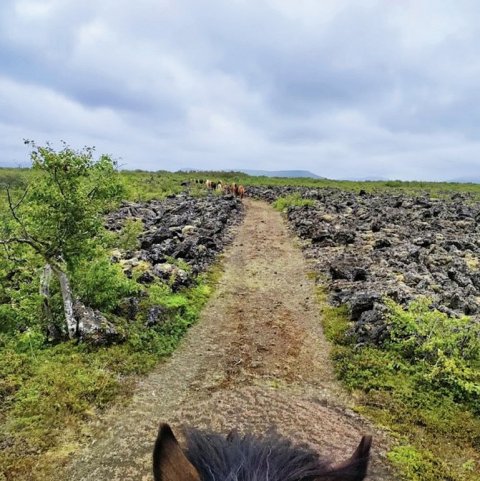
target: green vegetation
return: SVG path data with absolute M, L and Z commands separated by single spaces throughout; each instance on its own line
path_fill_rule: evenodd
M 466 183 L 433 182 L 415 181 L 347 181 L 322 179 L 251 176 L 238 172 L 212 171 L 190 172 L 170 172 L 166 171 L 150 172 L 138 170 L 130 171 L 119 171 L 125 190 L 125 198 L 134 201 L 144 201 L 162 198 L 172 194 L 181 192 L 185 188 L 181 183 L 196 179 L 208 179 L 230 183 L 234 182 L 246 186 L 301 186 L 315 188 L 334 188 L 351 191 L 382 192 L 390 193 L 401 192 L 416 195 L 428 193 L 434 196 L 450 196 L 455 193 L 468 193 L 480 199 L 480 184 Z M 32 173 L 30 169 L 10 169 L 0 168 L 0 185 L 22 186 L 26 184 Z M 205 191 L 203 184 L 193 184 L 190 187 L 193 194 L 204 195 Z
M 256 177 L 237 172 L 221 172 L 223 171 L 178 173 L 166 172 L 159 172 L 153 173 L 138 171 L 124 171 L 120 173 L 128 190 L 128 198 L 134 200 L 148 200 L 165 196 L 183 190 L 181 183 L 193 179 L 208 179 L 230 183 L 234 182 L 246 186 L 292 186 L 318 188 L 333 188 L 351 191 L 381 192 L 390 193 L 402 192 L 416 195 L 427 193 L 435 197 L 450 196 L 455 193 L 467 193 L 472 195 L 476 198 L 480 198 L 480 184 L 462 183 L 434 182 L 404 181 L 343 181 L 324 179 L 271 177 Z M 200 184 L 192 184 L 192 194 L 204 195 L 206 189 Z
M 456 193 L 467 193 L 473 195 L 476 199 L 480 198 L 480 184 L 466 183 L 432 182 L 410 181 L 347 181 L 323 179 L 285 178 L 249 177 L 244 175 L 238 175 L 235 181 L 247 186 L 299 186 L 315 188 L 330 188 L 356 192 L 363 190 L 370 193 L 379 192 L 394 194 L 398 192 L 402 192 L 406 194 L 419 195 L 427 193 L 435 197 L 439 197 L 450 196 Z
M 280 211 L 282 211 L 289 207 L 294 206 L 314 206 L 314 201 L 310 199 L 305 199 L 300 196 L 300 194 L 293 194 L 287 196 L 278 198 L 273 204 L 274 208 Z
M 139 246 L 139 237 L 143 230 L 143 222 L 139 219 L 126 219 L 123 228 L 122 232 L 116 240 L 118 247 L 119 248 L 124 251 L 129 251 L 136 250 Z
M 141 291 L 142 287 L 134 281 L 125 276 L 120 265 L 112 263 L 105 250 L 101 249 L 97 249 L 98 255 L 90 259 L 83 259 L 78 262 L 74 269 L 72 278 L 77 296 L 81 299 L 88 299 L 88 305 L 103 312 L 113 312 L 118 305 L 121 299 L 134 295 L 138 295 Z
M 55 467 L 51 462 L 52 457 L 61 455 L 54 450 L 66 451 L 64 447 L 75 440 L 75 433 L 83 423 L 113 401 L 129 395 L 133 375 L 146 373 L 156 365 L 159 360 L 172 352 L 190 325 L 194 324 L 220 273 L 216 267 L 206 276 L 199 279 L 196 285 L 181 293 L 172 293 L 166 285 L 154 285 L 140 307 L 140 313 L 135 322 L 128 325 L 127 341 L 123 344 L 99 348 L 94 348 L 84 344 L 77 344 L 72 341 L 52 346 L 45 343 L 44 334 L 34 328 L 14 335 L 0 335 L 0 347 L 2 354 L 0 365 L 0 444 L 7 447 L 0 452 L 0 465 L 7 479 L 32 479 L 31 474 L 34 465 L 38 479 L 49 479 Z M 146 315 L 148 308 L 154 306 L 164 306 L 168 318 L 159 325 L 145 329 Z
M 104 155 L 94 160 L 93 149 L 75 151 L 66 146 L 57 153 L 50 146 L 40 147 L 32 144 L 32 169 L 0 169 L 0 390 L 0 479 L 13 480 L 51 479 L 64 458 L 77 444 L 86 421 L 111 404 L 129 396 L 135 376 L 147 373 L 163 358 L 172 352 L 190 325 L 195 322 L 218 277 L 219 269 L 215 267 L 188 289 L 173 293 L 168 283 L 156 282 L 147 287 L 136 281 L 144 265 L 137 266 L 132 279 L 126 277 L 120 265 L 111 263 L 112 252 L 136 250 L 143 223 L 134 219 L 126 221 L 122 231 L 117 234 L 104 231 L 103 222 L 105 212 L 116 207 L 121 198 L 137 200 L 162 197 L 183 190 L 184 174 L 170 174 L 118 173 L 112 160 Z M 61 283 L 66 280 L 72 298 L 87 300 L 88 305 L 99 310 L 126 340 L 105 348 L 67 340 L 65 298 Z M 130 295 L 139 298 L 138 312 L 132 321 L 124 318 Z M 145 328 L 152 307 L 160 311 L 160 318 Z M 53 277 L 46 276 L 47 264 L 53 267 Z
M 97 161 L 93 157 L 93 149 L 86 148 L 77 152 L 65 145 L 62 150 L 56 152 L 49 145 L 41 147 L 27 141 L 32 148 L 31 157 L 32 162 L 31 177 L 26 187 L 12 191 L 11 183 L 5 186 L 7 208 L 1 213 L 0 245 L 4 247 L 5 264 L 16 264 L 20 260 L 43 264 L 40 287 L 45 322 L 51 331 L 55 325 L 61 328 L 51 308 L 50 287 L 54 275 L 60 289 L 63 305 L 63 314 L 69 338 L 75 337 L 77 328 L 73 313 L 73 295 L 71 283 L 72 273 L 79 264 L 93 261 L 98 258 L 103 226 L 103 213 L 122 197 L 123 190 L 116 171 L 116 165 L 108 156 L 102 155 Z M 11 269 L 5 273 L 11 275 Z
M 332 355 L 338 376 L 346 386 L 357 393 L 358 411 L 368 416 L 379 425 L 388 428 L 397 440 L 397 444 L 388 455 L 407 481 L 468 481 L 479 480 L 480 452 L 480 326 L 468 318 L 452 319 L 440 312 L 430 309 L 428 300 L 420 299 L 405 310 L 390 300 L 388 318 L 389 336 L 382 346 L 356 346 L 355 338 L 347 334 L 351 324 L 345 308 L 335 308 L 327 304 L 325 293 L 321 292 L 320 296 L 326 336 L 334 345 Z

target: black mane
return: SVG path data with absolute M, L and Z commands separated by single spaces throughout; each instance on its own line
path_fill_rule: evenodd
M 251 435 L 242 436 L 234 432 L 230 433 L 227 437 L 214 433 L 192 430 L 188 430 L 186 434 L 187 440 L 186 456 L 197 469 L 200 474 L 202 481 L 289 481 L 310 480 L 314 478 L 327 478 L 331 474 L 330 463 L 321 457 L 312 449 L 305 445 L 295 445 L 288 440 L 273 432 L 262 438 Z

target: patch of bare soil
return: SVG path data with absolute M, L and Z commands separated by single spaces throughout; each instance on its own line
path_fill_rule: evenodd
M 64 479 L 96 481 L 101 480 L 151 480 L 151 454 L 159 422 L 169 422 L 178 433 L 182 424 L 224 432 L 233 429 L 263 433 L 272 427 L 294 440 L 311 444 L 323 454 L 339 461 L 348 457 L 358 443 L 362 434 L 374 434 L 374 457 L 369 479 L 382 481 L 395 479 L 388 469 L 384 454 L 387 444 L 386 438 L 349 409 L 349 398 L 335 380 L 329 358 L 329 346 L 323 337 L 313 282 L 308 277 L 308 266 L 280 215 L 266 203 L 247 200 L 245 221 L 237 230 L 235 239 L 224 255 L 224 273 L 216 292 L 206 307 L 198 324 L 191 329 L 181 346 L 168 361 L 139 383 L 135 395 L 129 405 L 113 409 L 99 422 L 94 439 L 75 455 Z

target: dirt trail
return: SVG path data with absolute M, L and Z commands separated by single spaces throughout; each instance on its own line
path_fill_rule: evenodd
M 168 421 L 177 431 L 181 424 L 224 431 L 234 428 L 262 433 L 272 426 L 293 439 L 311 444 L 324 454 L 341 461 L 356 447 L 362 433 L 374 433 L 374 460 L 369 479 L 386 481 L 394 478 L 388 472 L 381 447 L 386 444 L 383 437 L 357 415 L 348 409 L 348 398 L 334 379 L 328 356 L 329 348 L 322 334 L 312 281 L 308 279 L 308 267 L 279 213 L 264 203 L 246 200 L 246 220 L 237 229 L 235 240 L 224 255 L 224 273 L 215 294 L 206 307 L 198 324 L 192 328 L 178 350 L 138 385 L 135 397 L 126 407 L 118 407 L 107 414 L 97 437 L 77 455 L 65 478 L 78 480 L 151 480 L 151 452 L 159 421 Z

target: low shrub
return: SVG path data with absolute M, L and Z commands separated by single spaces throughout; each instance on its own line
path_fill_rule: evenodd
M 387 300 L 389 336 L 381 346 L 357 345 L 345 309 L 326 305 L 325 295 L 321 292 L 322 310 L 326 336 L 333 343 L 332 356 L 337 374 L 347 387 L 358 392 L 358 411 L 368 416 L 378 424 L 388 428 L 397 440 L 397 444 L 389 454 L 389 458 L 399 469 L 404 479 L 411 481 L 431 481 L 435 480 L 466 481 L 480 480 L 480 466 L 479 367 L 480 326 L 467 317 L 453 319 L 433 309 L 427 299 L 419 299 L 407 309 Z
M 426 385 L 423 389 L 433 389 L 439 395 L 450 397 L 457 402 L 464 403 L 480 415 L 480 324 L 468 317 L 452 318 L 446 314 L 430 308 L 431 302 L 425 298 L 419 298 L 406 310 L 392 301 L 386 301 L 390 311 L 387 320 L 389 327 L 389 336 L 383 347 L 407 362 L 415 365 L 420 377 L 419 381 Z
M 278 198 L 273 204 L 273 206 L 276 210 L 281 211 L 293 206 L 299 207 L 302 206 L 314 206 L 314 201 L 310 199 L 304 199 L 298 193 Z
M 98 250 L 95 258 L 81 261 L 75 269 L 73 277 L 76 295 L 90 306 L 105 312 L 111 312 L 118 304 L 121 299 L 125 297 L 134 295 L 140 293 L 141 287 L 136 282 L 127 278 L 119 264 L 112 263 L 106 253 Z
M 124 251 L 133 251 L 139 248 L 140 243 L 139 239 L 144 229 L 143 222 L 139 219 L 127 219 L 125 222 L 121 231 L 118 235 L 116 241 L 116 246 Z

